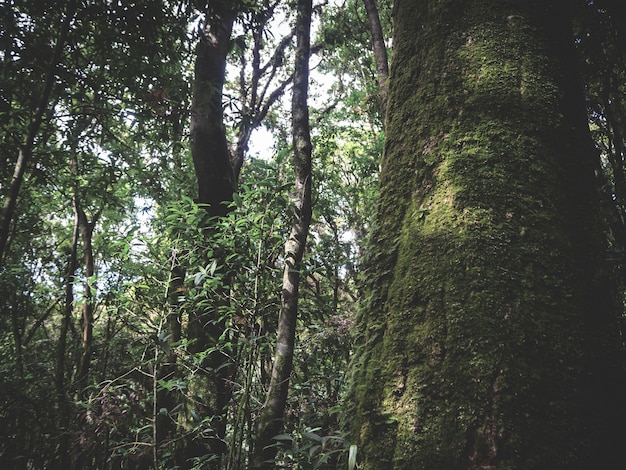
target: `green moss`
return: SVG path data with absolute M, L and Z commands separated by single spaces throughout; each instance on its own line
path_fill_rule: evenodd
M 580 265 L 588 251 L 598 249 L 591 231 L 579 240 L 572 229 L 591 213 L 571 182 L 585 180 L 583 165 L 568 163 L 573 158 L 583 159 L 584 134 L 576 132 L 570 104 L 564 102 L 562 58 L 567 43 L 544 25 L 562 20 L 550 7 L 504 2 L 423 0 L 416 4 L 400 1 L 391 82 L 386 146 L 381 177 L 378 224 L 370 251 L 369 300 L 360 318 L 359 347 L 355 354 L 352 427 L 365 457 L 364 468 L 440 468 L 580 468 L 587 427 L 571 416 L 581 407 L 585 334 L 583 295 L 592 273 Z M 589 172 L 584 188 L 593 184 Z

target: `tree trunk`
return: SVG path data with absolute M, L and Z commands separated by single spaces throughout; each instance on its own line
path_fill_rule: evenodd
M 182 302 L 181 298 L 184 291 L 184 282 L 185 274 L 184 269 L 178 264 L 177 253 L 173 253 L 171 270 L 167 296 L 168 304 L 166 349 L 163 363 L 159 369 L 158 376 L 159 380 L 170 380 L 179 378 L 177 371 L 177 357 L 173 348 L 182 338 L 181 314 L 180 307 Z M 173 410 L 180 401 L 180 393 L 162 387 L 157 394 L 157 408 L 158 414 L 156 418 L 157 432 L 157 441 L 160 446 L 170 441 L 176 438 L 176 414 Z
M 297 44 L 293 85 L 292 110 L 292 123 L 296 198 L 293 224 L 289 238 L 285 245 L 285 261 L 283 277 L 282 300 L 277 332 L 277 341 L 271 378 L 265 404 L 258 419 L 257 435 L 254 445 L 253 468 L 273 469 L 276 450 L 272 438 L 281 432 L 283 425 L 283 417 L 288 394 L 289 381 L 292 370 L 296 323 L 298 308 L 298 292 L 300 277 L 301 262 L 303 257 L 312 214 L 311 197 L 311 156 L 312 150 L 310 137 L 308 107 L 307 103 L 310 47 L 310 33 L 312 0 L 299 0 L 297 8 L 297 21 L 296 30 Z
M 71 251 L 68 256 L 67 270 L 65 282 L 65 297 L 63 313 L 57 346 L 56 355 L 55 386 L 57 395 L 61 435 L 59 439 L 56 467 L 60 470 L 70 468 L 70 456 L 69 452 L 70 446 L 70 414 L 69 403 L 70 395 L 67 388 L 66 379 L 67 336 L 70 326 L 74 309 L 74 287 L 75 275 L 78 263 L 77 258 L 79 235 L 79 226 L 78 217 L 75 212 Z
M 237 13 L 237 2 L 225 1 L 212 2 L 206 14 L 206 23 L 196 50 L 196 58 L 190 128 L 190 136 L 191 148 L 198 185 L 198 202 L 210 205 L 209 210 L 210 215 L 224 215 L 229 211 L 223 202 L 230 202 L 235 188 L 234 172 L 231 163 L 231 158 L 223 122 L 222 93 L 225 77 L 226 58 L 228 51 L 233 23 Z
M 186 272 L 180 261 L 181 253 L 177 242 L 171 248 L 171 260 L 169 277 L 166 295 L 166 304 L 167 312 L 165 326 L 165 337 L 162 346 L 165 351 L 164 358 L 159 364 L 157 380 L 178 380 L 183 379 L 182 369 L 178 365 L 178 360 L 176 349 L 180 344 L 182 337 L 182 309 L 185 289 L 184 284 Z M 161 386 L 157 393 L 156 440 L 158 451 L 162 456 L 162 465 L 172 466 L 174 445 L 177 437 L 177 424 L 183 398 L 182 393 L 177 389 L 169 389 Z M 183 125 L 181 113 L 177 111 L 172 117 L 173 132 L 172 145 L 172 162 L 174 166 L 174 179 L 181 178 L 185 170 L 182 163 L 182 156 L 184 148 L 183 139 Z
M 389 73 L 387 52 L 379 15 L 375 0 L 363 0 L 366 9 L 370 27 L 370 33 L 372 41 L 372 47 L 377 69 L 377 78 L 380 96 L 381 106 L 384 121 L 385 117 L 388 97 L 388 83 Z
M 91 367 L 91 358 L 93 351 L 93 337 L 94 305 L 95 301 L 93 293 L 93 277 L 95 273 L 95 268 L 93 252 L 93 232 L 100 215 L 98 211 L 90 222 L 81 205 L 78 194 L 74 196 L 74 205 L 78 220 L 79 230 L 82 241 L 84 270 L 83 297 L 81 323 L 82 334 L 81 339 L 80 354 L 76 371 L 76 384 L 79 397 L 87 397 L 87 392 L 88 380 Z
M 364 469 L 496 469 L 570 469 L 611 468 L 624 439 L 623 420 L 624 373 L 607 271 L 593 170 L 593 156 L 572 45 L 567 1 L 488 2 L 480 0 L 397 1 L 385 153 L 381 170 L 377 228 L 372 235 L 367 274 L 369 295 L 360 315 L 347 414 Z
M 226 61 L 233 24 L 241 5 L 239 1 L 222 0 L 213 2 L 207 7 L 205 25 L 197 47 L 190 128 L 191 149 L 198 186 L 198 203 L 207 204 L 206 210 L 210 216 L 226 216 L 230 209 L 224 202 L 231 202 L 236 183 L 223 121 L 222 94 L 225 77 Z M 190 468 L 193 459 L 210 456 L 209 468 L 219 468 L 221 460 L 227 450 L 225 441 L 227 414 L 227 408 L 231 394 L 228 380 L 231 370 L 228 356 L 219 348 L 219 338 L 225 330 L 225 321 L 220 320 L 224 294 L 214 293 L 215 304 L 213 308 L 190 311 L 187 332 L 190 354 L 200 354 L 210 350 L 198 371 L 188 379 L 188 397 L 180 422 L 187 436 L 177 452 L 177 462 L 184 468 Z M 210 420 L 211 434 L 197 433 L 198 426 L 206 426 L 197 421 L 197 417 Z

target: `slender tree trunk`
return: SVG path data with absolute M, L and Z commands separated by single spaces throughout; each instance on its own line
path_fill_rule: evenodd
M 85 397 L 89 374 L 91 367 L 91 360 L 93 344 L 93 317 L 94 313 L 93 278 L 95 271 L 93 251 L 93 231 L 102 211 L 97 212 L 90 222 L 82 204 L 78 185 L 79 165 L 77 154 L 74 148 L 71 155 L 70 167 L 75 180 L 74 186 L 73 205 L 79 235 L 82 242 L 84 272 L 83 295 L 81 314 L 81 336 L 80 353 L 76 367 L 75 382 L 78 397 Z M 83 128 L 78 126 L 77 136 Z
M 86 400 L 89 396 L 89 379 L 91 371 L 91 362 L 93 351 L 93 334 L 94 312 L 93 277 L 95 273 L 95 267 L 93 253 L 93 231 L 101 212 L 96 213 L 90 222 L 82 207 L 78 192 L 75 192 L 73 203 L 78 222 L 78 228 L 82 242 L 84 273 L 85 279 L 83 285 L 83 295 L 81 313 L 81 333 L 80 348 L 76 368 L 74 381 L 77 399 Z M 81 469 L 85 464 L 84 458 L 80 453 L 75 456 L 70 465 L 70 469 Z M 72 166 L 77 170 L 77 161 L 73 160 Z
M 45 114 L 48 108 L 51 93 L 55 80 L 56 69 L 58 65 L 77 6 L 76 0 L 70 0 L 60 29 L 60 33 L 55 46 L 54 52 L 45 77 L 40 98 L 31 121 L 23 144 L 19 151 L 14 171 L 0 215 L 0 267 L 6 254 L 10 230 L 20 190 L 28 163 L 32 156 L 34 145 Z
M 19 309 L 13 308 L 11 311 L 11 324 L 15 357 L 15 366 L 19 378 L 23 380 L 24 372 L 23 347 L 22 341 L 24 326 L 19 316 Z
M 369 22 L 372 45 L 377 71 L 377 78 L 380 96 L 382 113 L 384 118 L 386 111 L 388 96 L 388 82 L 389 76 L 388 57 L 379 15 L 375 0 L 363 0 L 366 9 Z
M 180 305 L 183 293 L 185 273 L 183 268 L 179 265 L 174 252 L 172 260 L 172 265 L 168 290 L 168 302 L 167 329 L 168 333 L 165 354 L 158 375 L 159 380 L 170 380 L 180 378 L 177 369 L 177 357 L 173 346 L 182 339 L 182 331 Z M 176 438 L 177 413 L 173 410 L 180 401 L 180 393 L 162 387 L 157 396 L 157 408 L 158 414 L 156 418 L 157 432 L 157 442 L 160 446 Z
M 181 309 L 184 297 L 184 283 L 186 272 L 179 259 L 180 253 L 178 245 L 172 246 L 170 270 L 166 299 L 167 316 L 165 324 L 166 332 L 164 343 L 165 352 L 163 361 L 159 363 L 158 380 L 183 380 L 182 370 L 178 367 L 178 359 L 175 348 L 179 345 L 182 338 L 182 314 Z M 172 466 L 172 452 L 177 436 L 177 423 L 183 397 L 178 389 L 170 390 L 161 386 L 157 394 L 156 441 L 162 455 L 169 455 L 168 459 L 163 458 L 162 464 Z M 183 126 L 181 113 L 177 111 L 172 117 L 173 130 L 172 149 L 172 161 L 174 165 L 175 178 L 181 178 L 184 171 L 182 163 L 182 155 L 184 148 L 182 140 L 183 134 Z
M 82 332 L 80 354 L 76 372 L 76 381 L 78 396 L 86 396 L 86 388 L 88 385 L 88 380 L 91 367 L 91 358 L 93 351 L 93 337 L 94 305 L 95 301 L 93 293 L 93 277 L 95 273 L 95 268 L 93 252 L 93 232 L 100 214 L 98 212 L 90 222 L 82 207 L 77 194 L 74 199 L 74 206 L 78 218 L 79 230 L 82 242 L 83 254 L 84 272 L 85 280 L 83 286 L 83 297 L 81 323 Z
M 276 447 L 271 445 L 273 436 L 277 435 L 283 429 L 283 417 L 287 399 L 293 360 L 298 303 L 301 262 L 303 257 L 312 214 L 311 199 L 311 159 L 312 149 L 310 137 L 308 107 L 307 103 L 310 47 L 310 33 L 312 4 L 312 0 L 299 0 L 297 7 L 297 19 L 296 30 L 297 44 L 293 85 L 292 110 L 292 123 L 296 197 L 293 224 L 289 238 L 285 245 L 285 263 L 283 277 L 282 300 L 277 332 L 277 340 L 271 379 L 264 407 L 259 417 L 252 468 L 273 469 Z
M 67 270 L 65 284 L 65 297 L 63 313 L 57 346 L 56 355 L 55 385 L 57 397 L 61 435 L 59 441 L 57 460 L 57 469 L 62 470 L 70 467 L 70 432 L 69 428 L 70 424 L 69 395 L 66 382 L 66 370 L 67 336 L 72 318 L 74 307 L 74 284 L 77 265 L 77 251 L 79 239 L 79 229 L 78 216 L 75 212 L 71 251 L 68 257 Z
M 423 0 L 397 2 L 385 150 L 380 179 L 378 221 L 369 251 L 368 297 L 360 315 L 347 413 L 364 469 L 585 469 L 614 467 L 624 435 L 624 371 L 605 256 L 593 170 L 593 154 L 576 66 L 569 19 L 570 5 L 565 1 L 488 2 L 481 0 Z
M 247 121 L 241 122 L 232 159 L 233 167 L 236 181 L 238 179 L 248 148 L 249 141 L 253 132 L 261 123 L 273 105 L 283 94 L 287 86 L 291 83 L 292 76 L 277 84 L 270 93 L 270 85 L 274 82 L 278 71 L 285 66 L 284 61 L 285 50 L 291 42 L 295 33 L 293 29 L 281 39 L 268 62 L 264 64 L 261 63 L 261 51 L 265 46 L 265 35 L 268 29 L 268 23 L 274 16 L 276 8 L 281 4 L 275 1 L 269 8 L 263 10 L 263 14 L 257 16 L 254 21 L 252 36 L 252 61 L 250 67 L 242 57 L 240 76 L 240 97 L 243 104 L 242 114 L 246 116 Z M 247 80 L 249 67 L 250 69 L 249 78 Z M 267 80 L 262 83 L 263 76 Z

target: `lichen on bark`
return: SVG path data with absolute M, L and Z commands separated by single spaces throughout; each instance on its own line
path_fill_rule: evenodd
M 500 468 L 586 468 L 607 458 L 608 429 L 615 430 L 609 416 L 615 396 L 603 390 L 612 380 L 622 384 L 617 338 L 612 338 L 609 284 L 603 276 L 601 228 L 596 216 L 591 147 L 573 63 L 565 2 L 493 2 L 482 0 L 398 1 L 385 152 L 380 179 L 378 219 L 368 260 L 368 298 L 359 319 L 358 348 L 352 370 L 351 427 L 363 458 L 363 468 Z M 603 375 L 593 373 L 596 365 L 603 364 Z M 602 343 L 605 349 L 599 353 L 593 343 Z

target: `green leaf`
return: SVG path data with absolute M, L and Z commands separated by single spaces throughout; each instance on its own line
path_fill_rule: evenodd
M 303 434 L 303 436 L 307 438 L 317 442 L 321 442 L 322 441 L 322 437 L 317 434 L 313 432 L 304 431 L 302 434 Z
M 354 444 L 350 446 L 349 451 L 348 466 L 348 470 L 354 470 L 356 466 L 357 449 L 357 445 Z
M 196 286 L 200 285 L 205 278 L 206 277 L 204 273 L 200 271 L 201 272 L 196 273 L 194 277 L 194 283 Z
M 217 267 L 217 260 L 213 260 L 213 261 L 208 268 L 208 269 L 210 276 L 213 276 Z

